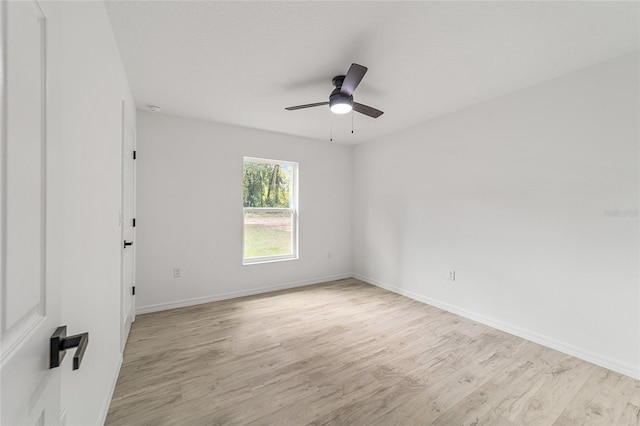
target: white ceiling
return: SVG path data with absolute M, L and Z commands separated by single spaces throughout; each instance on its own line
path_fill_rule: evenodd
M 439 116 L 501 95 L 639 49 L 639 2 L 361 2 L 357 1 L 273 2 L 109 1 L 107 7 L 138 108 L 142 109 L 148 104 L 161 104 L 165 113 L 324 140 L 328 140 L 332 122 L 334 142 L 353 144 L 375 139 Z M 336 116 L 325 107 L 285 112 L 284 107 L 328 100 L 333 76 L 345 73 L 353 61 L 370 69 L 355 93 L 354 100 L 385 111 L 378 120 L 354 113 L 355 134 L 351 134 L 351 114 Z

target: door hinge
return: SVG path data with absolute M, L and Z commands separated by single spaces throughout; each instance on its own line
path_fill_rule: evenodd
M 132 226 L 135 227 L 136 227 L 136 220 L 134 217 L 132 220 Z
M 137 152 L 135 149 L 133 152 L 133 159 L 136 160 L 137 158 Z
M 136 289 L 134 285 L 132 288 L 132 295 L 135 295 L 136 294 L 136 290 L 134 289 Z

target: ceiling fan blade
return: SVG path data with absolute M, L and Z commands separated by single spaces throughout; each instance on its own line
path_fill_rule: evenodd
M 349 69 L 345 77 L 341 87 L 341 93 L 349 96 L 352 95 L 355 90 L 363 78 L 368 69 L 367 67 L 362 66 L 358 64 L 353 63 Z
M 372 107 L 355 102 L 353 102 L 353 110 L 356 110 L 355 111 L 371 117 L 373 118 L 377 118 L 383 114 L 383 111 L 381 111 Z
M 321 103 L 316 103 L 300 105 L 297 106 L 287 107 L 285 109 L 290 111 L 307 108 L 315 107 L 320 106 L 327 105 L 330 103 L 328 102 L 319 102 Z

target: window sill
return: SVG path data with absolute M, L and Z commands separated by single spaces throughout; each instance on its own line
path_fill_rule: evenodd
M 243 260 L 242 265 L 244 266 L 248 266 L 252 265 L 269 263 L 289 261 L 297 260 L 300 258 L 297 256 L 292 256 L 290 257 L 286 257 L 270 258 L 264 257 L 266 258 L 257 258 L 254 260 Z

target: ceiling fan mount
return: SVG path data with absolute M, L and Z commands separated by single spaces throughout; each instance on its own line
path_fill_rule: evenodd
M 353 63 L 349 69 L 346 75 L 339 75 L 332 78 L 332 84 L 336 87 L 329 96 L 329 101 L 295 106 L 284 108 L 289 111 L 320 106 L 329 105 L 331 111 L 338 114 L 342 114 L 347 113 L 353 110 L 373 118 L 379 117 L 383 112 L 372 107 L 362 104 L 353 101 L 353 93 L 361 81 L 368 69 L 366 67 Z
M 333 85 L 338 89 L 340 89 L 346 76 L 344 75 L 340 75 L 333 77 L 332 82 Z

